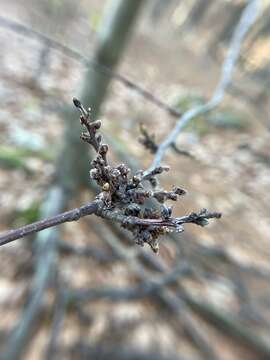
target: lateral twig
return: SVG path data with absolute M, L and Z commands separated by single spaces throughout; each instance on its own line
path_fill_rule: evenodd
M 141 136 L 139 137 L 139 141 L 146 149 L 150 151 L 150 153 L 155 154 L 158 150 L 159 146 L 155 138 L 155 134 L 149 134 L 149 133 L 145 126 L 141 123 L 140 126 L 140 130 Z M 170 146 L 177 154 L 188 157 L 194 159 L 195 159 L 194 155 L 192 154 L 188 151 L 180 148 L 173 142 Z

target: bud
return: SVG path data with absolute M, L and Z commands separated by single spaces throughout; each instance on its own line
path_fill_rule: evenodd
M 108 151 L 108 145 L 104 144 L 102 144 L 101 146 L 100 144 L 99 152 L 101 155 L 105 155 Z
M 99 129 L 101 126 L 101 121 L 99 120 L 97 120 L 93 122 L 92 125 L 93 125 L 95 129 Z
M 74 97 L 73 99 L 73 103 L 75 106 L 76 107 L 80 109 L 82 105 L 81 104 L 81 103 L 78 99 Z
M 109 191 L 110 187 L 110 184 L 106 182 L 106 183 L 103 184 L 102 189 L 104 191 Z

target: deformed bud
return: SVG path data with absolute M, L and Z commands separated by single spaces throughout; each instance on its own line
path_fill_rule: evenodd
M 105 166 L 105 162 L 103 158 L 99 155 L 98 155 L 96 159 L 98 165 L 101 165 L 99 166 L 104 167 Z
M 82 106 L 80 101 L 76 98 L 74 96 L 73 100 L 73 104 L 76 106 L 74 107 L 81 108 L 81 106 Z
M 145 230 L 141 232 L 141 238 L 143 242 L 149 242 L 151 239 L 151 233 L 147 230 Z
M 131 193 L 130 189 L 128 192 L 128 193 L 133 194 L 134 201 L 138 204 L 144 204 L 146 198 L 150 198 L 152 194 L 151 191 L 144 190 L 140 190 L 136 189 L 136 191 Z
M 120 172 L 122 176 L 127 176 L 130 171 L 130 170 L 127 166 L 126 164 L 119 164 L 117 167 L 117 168 Z
M 90 142 L 91 140 L 91 139 L 88 133 L 84 132 L 82 133 L 81 133 L 80 137 L 83 141 Z
M 177 195 L 176 194 L 172 192 L 168 192 L 166 195 L 167 199 L 174 201 L 177 201 Z
M 125 215 L 130 216 L 138 216 L 140 213 L 141 209 L 139 205 L 133 203 L 133 204 L 128 205 L 126 209 L 125 210 Z
M 173 188 L 173 192 L 178 195 L 181 196 L 186 194 L 187 192 L 186 190 L 177 186 L 176 186 L 174 187 Z
M 102 185 L 102 190 L 105 191 L 109 191 L 110 189 L 110 184 L 107 182 Z
M 134 175 L 132 179 L 132 181 L 134 185 L 138 185 L 140 182 L 140 178 L 138 176 Z
M 160 174 L 164 172 L 164 171 L 167 172 L 171 169 L 170 168 L 169 166 L 158 166 L 160 167 L 156 167 L 153 171 L 153 174 Z
M 103 155 L 107 153 L 108 151 L 108 145 L 106 144 L 102 144 L 101 146 L 100 144 L 99 152 L 102 156 Z
M 119 178 L 121 174 L 119 170 L 114 168 L 113 170 L 112 168 L 110 175 L 114 180 L 119 179 Z
M 97 120 L 93 122 L 92 125 L 97 131 L 101 126 L 101 121 L 99 120 Z
M 144 209 L 143 218 L 148 219 L 146 218 L 151 219 L 158 219 L 159 217 L 159 211 L 158 213 L 157 209 L 153 208 L 146 208 Z
M 148 242 L 151 248 L 154 253 L 158 253 L 159 251 L 159 244 L 157 239 L 155 239 L 153 240 L 149 242 Z
M 91 169 L 89 173 L 90 173 L 90 178 L 94 180 L 98 180 L 100 176 L 99 171 L 95 168 L 93 169 Z
M 167 206 L 164 204 L 162 204 L 160 208 L 161 212 L 161 214 L 162 218 L 166 220 L 170 218 L 172 213 L 172 208 L 171 206 Z

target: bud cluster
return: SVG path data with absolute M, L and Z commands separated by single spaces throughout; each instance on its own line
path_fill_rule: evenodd
M 81 111 L 80 122 L 88 131 L 81 134 L 81 139 L 91 145 L 95 150 L 97 154 L 91 163 L 90 177 L 98 184 L 100 191 L 97 198 L 102 200 L 103 213 L 108 215 L 108 210 L 111 210 L 110 219 L 113 213 L 117 213 L 117 221 L 121 220 L 121 225 L 132 233 L 137 244 L 142 246 L 146 243 L 149 244 L 153 251 L 157 253 L 159 246 L 158 241 L 160 236 L 165 234 L 173 230 L 179 232 L 183 231 L 183 222 L 192 222 L 198 225 L 204 226 L 208 223 L 207 218 L 216 217 L 220 217 L 220 214 L 214 213 L 214 215 L 204 210 L 198 214 L 194 213 L 181 218 L 172 218 L 172 207 L 166 204 L 166 200 L 177 201 L 178 197 L 186 194 L 185 190 L 179 187 L 174 187 L 170 192 L 163 189 L 157 189 L 158 181 L 156 176 L 169 171 L 169 167 L 163 166 L 158 166 L 146 174 L 140 170 L 134 175 L 130 174 L 130 170 L 126 164 L 121 164 L 113 166 L 108 163 L 107 156 L 109 150 L 108 145 L 102 143 L 102 136 L 96 132 L 101 128 L 101 121 L 90 121 L 90 109 L 86 111 L 78 99 L 73 99 L 74 105 Z

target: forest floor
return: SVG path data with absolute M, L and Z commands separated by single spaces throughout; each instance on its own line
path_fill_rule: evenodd
M 231 265 L 200 258 L 207 276 L 200 284 L 190 280 L 183 281 L 183 286 L 190 288 L 193 294 L 237 318 L 240 323 L 269 341 L 270 335 L 270 309 L 269 305 L 270 257 L 269 243 L 270 223 L 270 134 L 265 120 L 269 117 L 269 99 L 261 104 L 262 116 L 255 103 L 227 94 L 221 106 L 215 113 L 230 110 L 239 119 L 230 126 L 209 121 L 210 115 L 199 119 L 178 136 L 177 145 L 193 154 L 194 159 L 179 155 L 170 150 L 163 161 L 171 167 L 170 175 L 160 178 L 165 188 L 175 185 L 183 186 L 189 193 L 174 206 L 174 214 L 181 214 L 202 208 L 221 211 L 224 217 L 219 221 L 214 221 L 206 228 L 188 226 L 184 234 L 179 235 L 180 241 L 192 258 L 192 244 L 196 243 L 207 249 L 222 249 L 234 261 L 247 269 L 259 268 L 265 275 L 258 278 L 252 271 L 238 271 Z M 83 77 L 84 69 L 82 65 L 56 51 L 51 50 L 49 67 L 41 76 L 38 83 L 32 80 L 42 46 L 39 42 L 1 28 L 0 37 L 1 50 L 0 67 L 0 100 L 2 105 L 0 115 L 0 230 L 19 225 L 36 218 L 40 204 L 54 173 L 54 160 L 61 144 L 64 122 L 57 114 L 58 106 L 70 103 L 73 96 L 77 96 Z M 199 54 L 195 43 L 190 46 L 190 38 L 180 42 L 177 34 L 170 37 L 159 30 L 155 36 L 150 28 L 143 22 L 132 39 L 118 71 L 147 89 L 167 103 L 185 108 L 193 104 L 189 97 L 208 99 L 219 77 L 220 61 L 215 61 L 205 54 Z M 138 302 L 134 304 L 114 304 L 112 308 L 105 302 L 96 302 L 91 310 L 92 321 L 91 330 L 83 330 L 92 341 L 138 344 L 143 347 L 152 346 L 158 337 L 159 347 L 163 349 L 177 349 L 193 356 L 194 351 L 185 337 L 173 332 L 155 312 L 150 302 Z M 113 137 L 125 152 L 138 159 L 142 168 L 148 167 L 152 157 L 138 141 L 140 122 L 156 135 L 157 142 L 161 141 L 174 125 L 175 119 L 131 90 L 113 80 L 107 100 L 102 109 L 103 132 Z M 2 338 L 15 322 L 25 301 L 33 269 L 29 242 L 23 239 L 1 248 L 0 305 Z M 64 257 L 60 259 L 63 278 L 75 287 L 88 287 L 95 284 L 106 284 L 125 285 L 134 279 L 124 262 L 106 265 L 78 257 Z M 256 358 L 233 340 L 214 330 L 204 321 L 199 324 L 206 329 L 210 341 L 222 360 L 236 359 L 245 354 L 246 358 Z M 105 249 L 97 234 L 89 233 L 89 224 L 94 220 L 88 219 L 77 223 L 64 225 L 62 233 L 63 239 L 80 245 L 91 243 Z M 46 335 L 50 325 L 45 320 L 27 354 L 27 359 L 38 359 L 46 343 Z M 65 320 L 66 324 L 61 335 L 61 342 L 69 346 L 82 330 L 71 315 L 67 315 Z M 112 321 L 117 318 L 129 329 L 129 339 L 122 333 L 110 335 L 104 324 L 107 317 Z M 259 85 L 242 72 L 237 71 L 233 80 L 238 84 L 249 87 L 251 94 L 257 91 Z M 175 258 L 174 245 L 164 240 L 158 256 L 170 264 Z M 21 21 L 20 7 L 6 3 L 6 16 Z M 79 198 L 70 205 L 79 205 L 81 200 L 94 195 L 85 193 Z M 81 44 L 80 51 L 87 55 L 93 49 L 93 45 L 85 48 Z M 86 23 L 76 24 L 76 29 L 83 32 Z M 96 271 L 89 276 L 89 267 L 96 266 Z M 136 328 L 136 323 L 143 317 L 145 321 Z M 49 305 L 52 301 L 49 293 L 45 303 Z M 76 43 L 72 39 L 67 43 L 76 48 Z M 238 281 L 243 285 L 241 289 L 235 288 Z M 215 266 L 215 276 L 211 273 Z

